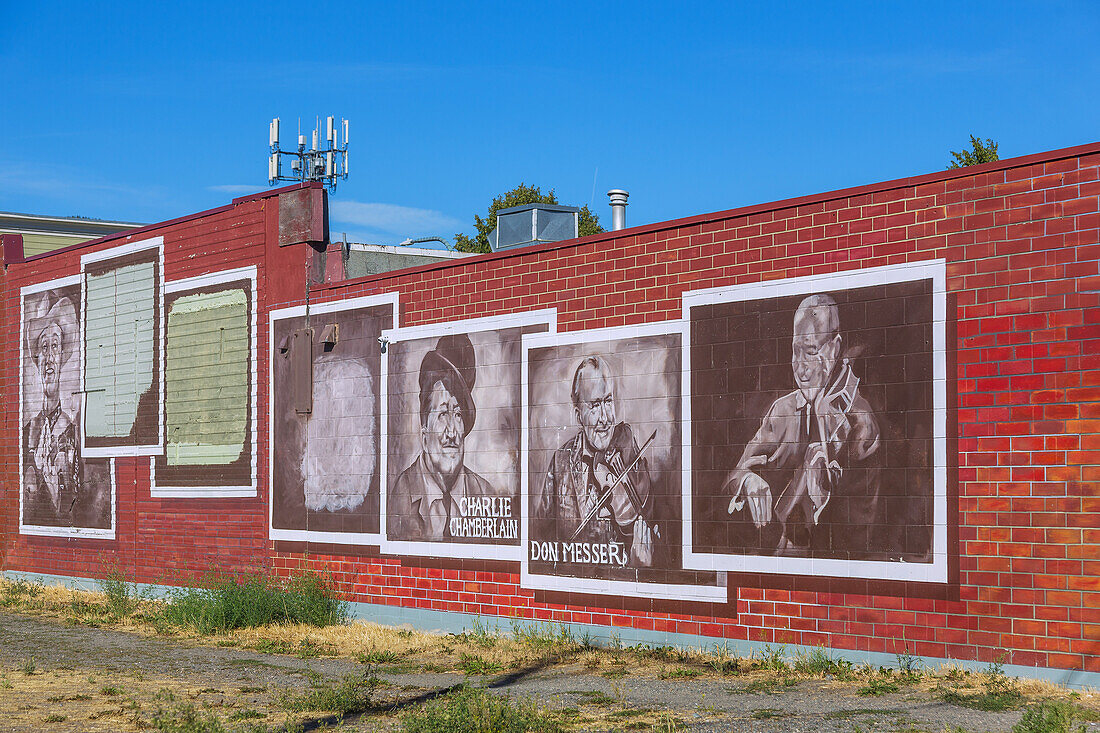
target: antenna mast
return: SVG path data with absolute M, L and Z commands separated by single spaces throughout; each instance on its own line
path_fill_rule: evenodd
M 333 115 L 326 118 L 325 137 L 321 138 L 322 129 L 319 117 L 312 138 L 312 146 L 307 150 L 307 140 L 305 135 L 299 133 L 296 150 L 285 151 L 280 148 L 280 118 L 273 118 L 269 127 L 268 185 L 283 181 L 296 182 L 321 182 L 331 191 L 335 191 L 338 180 L 346 179 L 348 175 L 347 153 L 348 145 L 348 121 L 342 118 L 338 126 Z M 291 157 L 291 175 L 285 177 L 282 173 L 282 155 Z

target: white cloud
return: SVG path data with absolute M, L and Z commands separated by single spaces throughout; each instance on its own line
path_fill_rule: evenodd
M 265 186 L 252 184 L 227 184 L 221 185 L 207 186 L 208 190 L 225 193 L 234 194 L 245 194 L 261 192 L 265 190 Z
M 374 231 L 410 237 L 425 235 L 439 235 L 449 238 L 464 225 L 458 220 L 439 211 L 390 204 L 347 201 L 331 201 L 330 206 L 330 216 L 333 221 L 364 227 Z

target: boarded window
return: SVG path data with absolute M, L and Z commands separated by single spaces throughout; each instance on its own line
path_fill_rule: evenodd
M 248 302 L 245 290 L 236 289 L 218 292 L 189 295 L 176 299 L 167 307 L 166 426 L 166 462 L 168 466 L 207 465 L 227 465 L 240 458 L 247 445 L 250 352 Z

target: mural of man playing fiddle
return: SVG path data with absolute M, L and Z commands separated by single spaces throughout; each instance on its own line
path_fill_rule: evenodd
M 779 536 L 773 554 L 783 556 L 830 557 L 864 557 L 876 551 L 877 526 L 881 521 L 880 492 L 882 451 L 880 426 L 868 402 L 859 392 L 859 380 L 843 355 L 838 306 L 831 296 L 820 294 L 803 299 L 794 316 L 792 368 L 797 389 L 775 400 L 722 486 L 726 495 L 732 495 L 727 513 L 747 512 L 762 538 Z
M 616 421 L 614 381 L 610 367 L 601 356 L 587 356 L 576 369 L 572 382 L 571 399 L 580 431 L 555 452 L 548 468 L 540 500 L 534 511 L 541 535 L 563 542 L 578 542 L 601 548 L 614 546 L 615 551 L 608 554 L 609 564 L 635 568 L 654 566 L 661 533 L 651 517 L 650 478 L 646 460 L 628 423 Z

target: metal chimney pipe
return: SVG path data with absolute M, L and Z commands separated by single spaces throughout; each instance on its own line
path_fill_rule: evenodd
M 613 189 L 607 192 L 612 210 L 612 232 L 626 228 L 626 207 L 628 204 L 627 200 L 629 195 L 627 191 L 619 189 Z

